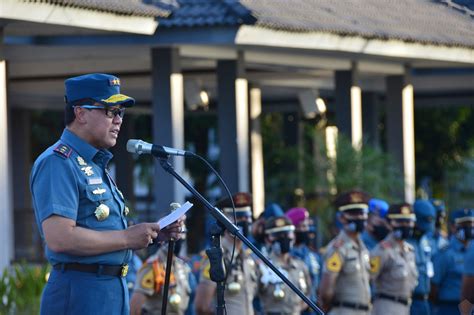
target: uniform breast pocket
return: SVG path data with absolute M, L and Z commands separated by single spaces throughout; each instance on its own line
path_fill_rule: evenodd
M 111 218 L 117 216 L 114 210 L 114 205 L 112 193 L 111 193 L 109 188 L 102 185 L 92 185 L 85 188 L 84 198 L 82 198 L 79 212 L 78 221 L 88 227 L 107 228 L 114 228 L 115 224 Z
M 357 272 L 361 270 L 361 265 L 357 257 L 349 257 L 345 260 L 343 269 L 345 273 L 350 273 Z
M 408 269 L 404 262 L 399 261 L 395 261 L 393 267 L 391 271 L 391 274 L 393 278 L 398 279 L 406 278 L 408 275 Z

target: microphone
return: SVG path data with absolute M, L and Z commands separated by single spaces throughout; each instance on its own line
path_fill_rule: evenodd
M 131 153 L 142 154 L 150 154 L 157 157 L 180 156 L 191 156 L 194 154 L 188 151 L 181 150 L 159 145 L 148 143 L 144 141 L 135 139 L 129 139 L 127 143 L 127 151 Z

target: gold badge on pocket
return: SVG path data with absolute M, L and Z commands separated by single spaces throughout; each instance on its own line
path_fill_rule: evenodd
M 104 204 L 100 204 L 96 209 L 94 213 L 98 221 L 102 221 L 106 219 L 109 216 L 110 210 L 108 206 Z

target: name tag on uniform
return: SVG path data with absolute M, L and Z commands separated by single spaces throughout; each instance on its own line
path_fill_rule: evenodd
M 101 177 L 97 177 L 93 178 L 87 178 L 88 184 L 91 185 L 98 184 L 102 184 L 103 182 Z

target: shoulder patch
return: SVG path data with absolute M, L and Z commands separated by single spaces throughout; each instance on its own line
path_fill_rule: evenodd
M 204 265 L 203 268 L 202 272 L 202 276 L 206 279 L 210 280 L 210 264 L 208 260 Z
M 70 147 L 64 144 L 59 144 L 53 151 L 55 152 L 64 158 L 69 158 L 73 151 Z
M 338 252 L 334 252 L 326 261 L 326 269 L 332 272 L 338 272 L 341 270 L 342 266 L 342 261 L 340 256 Z
M 380 256 L 374 256 L 370 258 L 370 272 L 373 274 L 379 273 L 378 272 L 380 268 L 380 260 L 381 260 Z
M 141 282 L 141 286 L 145 289 L 154 289 L 154 274 L 153 269 L 150 269 L 143 277 Z

